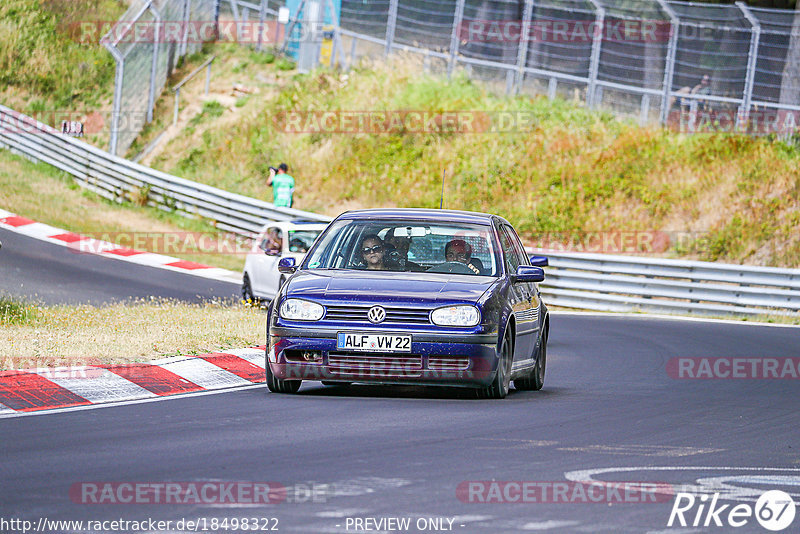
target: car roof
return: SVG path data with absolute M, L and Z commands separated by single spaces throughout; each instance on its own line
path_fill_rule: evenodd
M 345 212 L 338 217 L 338 219 L 368 220 L 373 219 L 413 219 L 440 222 L 458 222 L 467 223 L 490 224 L 492 219 L 496 218 L 506 222 L 503 218 L 496 215 L 484 213 L 466 211 L 416 208 L 382 208 L 376 209 L 356 210 Z
M 313 230 L 323 230 L 327 227 L 329 223 L 317 221 L 299 220 L 293 220 L 291 221 L 272 221 L 268 222 L 262 227 L 261 232 L 265 231 L 268 227 L 279 227 L 288 230 L 300 230 L 304 229 Z
M 328 222 L 309 220 L 298 219 L 289 221 L 288 222 L 295 225 L 318 225 L 327 226 Z

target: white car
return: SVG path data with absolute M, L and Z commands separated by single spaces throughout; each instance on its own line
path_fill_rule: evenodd
M 317 237 L 327 227 L 326 223 L 299 221 L 270 222 L 263 228 L 255 241 L 252 249 L 247 255 L 244 268 L 241 294 L 244 301 L 255 302 L 261 299 L 271 300 L 277 293 L 287 276 L 278 272 L 278 262 L 284 257 L 294 257 L 299 264 Z

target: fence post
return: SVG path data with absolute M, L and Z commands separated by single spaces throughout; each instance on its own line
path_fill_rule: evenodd
M 758 57 L 758 49 L 760 41 L 761 26 L 759 22 L 748 8 L 745 3 L 737 0 L 736 4 L 751 25 L 751 38 L 748 59 L 747 71 L 743 93 L 742 105 L 737 115 L 735 128 L 738 132 L 742 127 L 746 128 L 749 121 L 749 114 L 751 105 L 756 65 Z
M 448 63 L 447 72 L 448 80 L 451 76 L 454 69 L 459 47 L 460 28 L 462 23 L 465 4 L 465 0 L 457 0 L 456 8 L 451 36 L 450 49 L 450 58 Z
M 214 9 L 214 18 L 215 30 L 214 37 L 215 35 L 215 40 L 219 40 L 219 20 L 221 5 L 222 0 L 215 0 Z
M 109 152 L 116 156 L 118 140 L 119 121 L 124 71 L 124 58 L 118 49 L 104 38 L 102 41 L 104 46 L 111 54 L 114 58 L 116 63 L 115 74 L 115 85 L 111 120 Z
M 669 102 L 671 94 L 674 74 L 674 68 L 677 45 L 680 29 L 680 20 L 672 8 L 667 4 L 665 0 L 656 0 L 665 13 L 669 16 L 671 24 L 667 54 L 665 60 L 665 67 L 662 98 L 660 114 L 660 121 L 663 126 L 667 123 L 669 109 Z
M 183 10 L 181 20 L 183 24 L 183 30 L 182 37 L 178 54 L 179 57 L 183 57 L 187 54 L 188 40 L 188 28 L 191 10 L 191 0 L 185 0 L 183 4 Z
M 597 105 L 596 92 L 597 81 L 599 70 L 599 62 L 602 43 L 603 30 L 605 15 L 605 10 L 598 0 L 590 0 L 596 11 L 595 25 L 593 35 L 593 40 L 589 70 L 589 81 L 586 98 L 586 103 L 589 108 L 593 108 Z
M 153 118 L 153 112 L 155 103 L 156 81 L 160 43 L 160 28 L 162 19 L 160 13 L 151 2 L 148 8 L 153 15 L 155 22 L 153 50 L 151 69 L 149 94 L 148 98 L 147 119 L 147 123 L 152 122 Z
M 351 42 L 350 57 L 347 68 L 348 72 L 350 70 L 355 62 L 356 53 L 357 49 L 357 39 L 355 36 L 351 36 Z
M 524 70 L 527 65 L 527 59 L 529 44 L 529 40 L 531 33 L 530 29 L 531 25 L 532 13 L 534 0 L 525 0 L 519 46 L 518 45 L 517 66 L 514 83 L 514 92 L 517 93 L 523 82 L 524 76 Z
M 640 111 L 639 122 L 640 126 L 645 126 L 648 120 L 649 113 L 650 99 L 650 95 L 645 93 L 642 97 L 640 104 Z
M 394 41 L 396 30 L 396 26 L 398 6 L 398 0 L 390 0 L 385 41 L 386 42 L 384 55 L 387 56 L 391 53 L 392 46 Z
M 267 4 L 268 0 L 261 0 L 260 8 L 259 13 L 259 25 L 258 30 L 259 32 L 257 46 L 257 51 L 262 51 L 263 47 L 263 41 L 264 27 L 266 16 Z

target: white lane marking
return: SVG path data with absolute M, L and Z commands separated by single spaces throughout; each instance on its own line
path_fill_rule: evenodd
M 59 375 L 58 370 L 40 370 L 38 374 L 77 395 L 93 403 L 103 403 L 155 397 L 153 393 L 116 374 L 106 370 L 99 371 L 95 368 L 89 367 L 85 368 L 71 368 L 67 376 Z M 85 376 L 79 376 L 82 370 L 85 371 Z
M 241 273 L 213 267 L 196 269 L 186 269 L 165 265 L 168 264 L 183 261 L 178 258 L 147 252 L 130 256 L 123 256 L 105 253 L 109 249 L 121 248 L 119 245 L 89 238 L 71 244 L 62 240 L 52 238 L 52 236 L 73 232 L 37 222 L 31 224 L 15 227 L 0 223 L 0 227 L 13 232 L 54 244 L 70 248 L 75 254 L 92 254 L 103 257 L 162 269 L 225 282 L 241 284 Z M 1 218 L 19 215 L 0 209 Z
M 558 445 L 559 441 L 543 440 L 532 440 L 509 438 L 480 438 L 473 438 L 478 441 L 482 441 L 499 442 L 485 445 L 480 445 L 474 448 L 479 449 L 531 449 L 539 447 L 545 447 Z
M 527 523 L 521 528 L 524 530 L 531 530 L 536 531 L 549 530 L 558 528 L 558 529 L 580 525 L 582 523 L 578 521 L 565 521 L 550 520 L 543 522 L 535 522 Z
M 368 513 L 368 510 L 362 509 L 355 509 L 337 509 L 325 511 L 318 512 L 314 515 L 321 518 L 340 518 L 361 516 L 364 514 Z
M 480 522 L 493 520 L 495 516 L 485 515 L 459 515 L 453 517 L 454 521 L 454 524 L 474 522 Z
M 353 479 L 338 481 L 331 483 L 335 497 L 345 497 L 366 495 L 377 491 L 402 487 L 412 484 L 410 480 L 398 478 L 366 477 L 358 477 Z
M 595 445 L 589 445 L 582 447 L 561 447 L 556 450 L 572 452 L 598 453 L 624 455 L 636 455 L 660 457 L 682 457 L 701 454 L 705 454 L 723 452 L 725 449 L 686 447 L 651 445 L 627 445 L 617 446 Z
M 265 351 L 261 349 L 246 348 L 243 349 L 219 350 L 220 353 L 233 355 L 241 358 L 263 369 L 265 368 Z
M 688 529 L 677 527 L 664 530 L 655 530 L 647 531 L 646 534 L 690 534 L 709 531 L 702 529 Z
M 607 482 L 593 478 L 597 475 L 609 473 L 627 473 L 639 471 L 664 471 L 668 472 L 717 471 L 789 473 L 800 473 L 800 468 L 756 467 L 710 466 L 640 466 L 638 467 L 620 467 L 585 469 L 566 472 L 564 476 L 568 480 L 576 482 L 591 482 L 602 485 Z M 656 487 L 652 492 L 672 496 L 678 491 L 697 494 L 699 495 L 719 493 L 721 499 L 755 502 L 763 490 L 754 488 L 745 488 L 732 486 L 731 489 L 705 486 L 701 484 L 672 483 Z M 695 479 L 700 483 L 702 479 Z M 608 482 L 612 484 L 617 484 L 617 482 Z
M 34 222 L 34 223 L 17 227 L 5 226 L 8 230 L 28 236 L 37 239 L 65 246 L 68 244 L 62 240 L 52 239 L 50 236 L 68 233 L 66 230 L 60 229 L 38 222 Z
M 717 319 L 693 317 L 676 315 L 611 312 L 568 311 L 564 310 L 555 310 L 548 313 L 554 315 L 590 316 L 588 317 L 609 317 L 632 318 L 651 320 L 667 320 L 724 324 L 744 326 L 756 326 L 786 328 L 800 328 L 800 325 L 796 325 L 747 321 L 728 319 Z
M 15 412 L 5 415 L 0 415 L 0 419 L 20 417 L 37 416 L 43 416 L 73 411 L 80 411 L 109 408 L 155 402 L 167 401 L 210 395 L 225 394 L 243 390 L 259 388 L 265 388 L 264 384 L 252 384 L 245 386 L 240 386 L 224 389 L 220 389 L 179 394 L 167 396 L 158 396 L 151 398 L 91 405 L 62 408 L 29 412 Z
M 232 373 L 201 358 L 190 358 L 158 365 L 160 367 L 169 371 L 206 389 L 215 389 L 233 387 L 240 385 L 245 385 L 253 383 Z

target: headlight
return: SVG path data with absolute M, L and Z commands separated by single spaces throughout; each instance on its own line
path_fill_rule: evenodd
M 291 320 L 308 321 L 316 321 L 321 319 L 324 314 L 324 308 L 319 304 L 309 301 L 294 298 L 290 298 L 283 302 L 280 308 L 280 316 L 285 319 Z
M 434 324 L 441 326 L 474 326 L 480 323 L 480 314 L 478 310 L 475 306 L 465 305 L 454 306 L 439 308 L 435 310 L 431 313 L 431 319 Z

